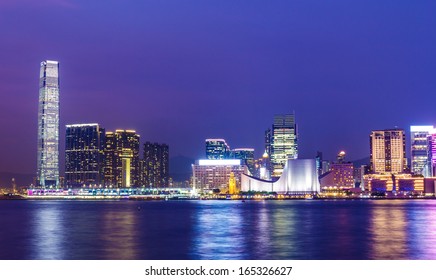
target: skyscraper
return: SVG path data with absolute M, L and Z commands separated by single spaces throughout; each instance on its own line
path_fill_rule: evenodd
M 229 154 L 230 150 L 229 146 L 224 139 L 207 139 L 205 140 L 206 144 L 206 158 L 209 159 L 225 159 L 229 157 Z
M 143 182 L 146 187 L 168 187 L 169 181 L 169 149 L 168 145 L 148 142 L 144 143 L 143 170 Z
M 411 171 L 415 174 L 419 174 L 423 175 L 425 166 L 426 166 L 429 160 L 428 148 L 429 144 L 429 137 L 433 134 L 435 130 L 433 126 L 410 126 L 411 140 Z
M 137 186 L 140 184 L 139 177 L 139 140 L 140 136 L 133 130 L 116 130 L 115 133 L 111 132 L 106 132 L 106 137 L 104 150 L 105 162 L 104 173 L 106 186 L 119 187 L 124 187 Z
M 37 168 L 37 184 L 41 187 L 59 187 L 59 62 L 47 60 L 40 63 L 39 93 L 38 126 Z
M 276 115 L 274 118 L 274 122 L 270 133 L 268 129 L 266 132 L 266 138 L 270 135 L 270 140 L 266 139 L 266 143 L 270 143 L 270 148 L 267 147 L 267 150 L 270 150 L 271 167 L 272 169 L 271 171 L 272 177 L 277 178 L 281 176 L 284 167 L 288 159 L 298 159 L 297 131 L 297 126 L 295 122 L 295 118 L 294 114 L 287 114 L 285 115 Z
M 388 129 L 384 130 L 380 130 L 372 131 L 370 135 L 370 169 L 371 173 L 382 174 L 394 174 L 403 173 L 407 167 L 407 162 L 405 148 L 405 132 L 401 129 Z
M 240 159 L 242 165 L 246 165 L 251 174 L 254 174 L 255 170 L 254 161 L 254 149 L 252 148 L 236 148 L 231 150 L 231 154 L 230 158 L 235 159 Z
M 103 183 L 103 176 L 104 156 L 103 152 L 105 135 L 104 130 L 97 124 L 75 124 L 66 126 L 66 137 L 65 160 L 65 173 L 66 185 L 70 187 L 76 187 L 84 185 L 98 185 Z

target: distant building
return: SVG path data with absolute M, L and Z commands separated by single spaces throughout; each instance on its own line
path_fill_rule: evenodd
M 210 192 L 217 190 L 223 193 L 229 191 L 229 183 L 232 173 L 236 183 L 236 189 L 241 189 L 241 177 L 243 173 L 247 173 L 247 166 L 241 165 L 241 161 L 236 159 L 216 159 L 214 160 L 200 160 L 195 164 L 192 165 L 192 170 L 193 174 L 192 179 L 193 188 L 204 193 Z
M 65 182 L 67 187 L 76 187 L 103 184 L 104 150 L 105 136 L 104 129 L 97 124 L 73 124 L 66 126 L 65 166 Z
M 39 92 L 38 123 L 38 137 L 37 160 L 37 186 L 42 187 L 58 187 L 60 183 L 59 180 L 59 62 L 47 60 L 40 63 Z
M 288 159 L 298 159 L 297 131 L 294 114 L 287 114 L 285 115 L 276 115 L 274 118 L 274 122 L 271 130 L 266 130 L 265 140 L 266 148 L 271 160 L 271 173 L 273 178 L 278 178 L 282 173 L 285 165 Z
M 241 160 L 241 164 L 246 165 L 248 168 L 251 174 L 253 174 L 255 169 L 254 162 L 254 149 L 252 148 L 237 148 L 231 150 L 231 154 L 229 158 L 232 159 L 237 159 Z
M 273 192 L 281 194 L 309 194 L 318 193 L 320 190 L 316 167 L 316 163 L 315 159 L 288 159 L 283 170 L 281 177 L 276 181 L 263 180 L 246 174 L 242 174 L 242 191 L 247 192 L 251 191 L 256 192 Z
M 270 169 L 271 171 L 270 164 L 271 166 L 269 156 L 266 151 L 265 151 L 262 157 L 262 158 L 255 160 L 254 167 L 254 171 L 251 175 L 260 179 L 267 180 L 271 180 Z
M 431 132 L 430 133 L 427 138 L 427 161 L 424 167 L 423 168 L 422 174 L 426 177 L 431 177 L 436 176 L 436 130 Z
M 435 132 L 435 128 L 432 126 L 410 126 L 411 140 L 411 170 L 413 174 L 424 175 L 425 171 L 424 169 L 429 162 L 429 137 Z
M 114 132 L 106 132 L 104 152 L 105 158 L 105 165 L 104 169 L 105 185 L 112 187 L 123 187 L 140 186 L 139 166 L 140 168 L 139 159 L 139 142 L 140 136 L 133 130 L 117 130 Z
M 144 143 L 143 162 L 143 185 L 147 187 L 169 187 L 169 149 L 168 145 L 148 142 Z
M 341 162 L 343 163 L 332 163 L 330 171 L 320 176 L 320 186 L 322 191 L 328 190 L 330 188 L 335 188 L 343 190 L 354 188 L 354 180 L 353 176 L 354 172 L 354 168 L 352 163 L 347 163 Z
M 205 140 L 206 148 L 206 158 L 209 159 L 225 159 L 229 157 L 230 148 L 229 146 L 224 139 L 207 139 Z
M 345 162 L 345 151 L 340 151 L 338 154 L 336 163 L 330 163 L 330 170 L 319 177 L 321 191 L 326 192 L 332 192 L 336 193 L 345 191 L 355 187 L 353 175 L 354 175 L 354 165 L 350 162 Z
M 380 174 L 396 174 L 405 172 L 407 167 L 407 163 L 405 147 L 405 134 L 403 129 L 388 129 L 386 130 L 376 130 L 371 132 L 370 137 L 370 168 L 371 173 Z
M 365 174 L 364 177 L 364 181 L 365 189 L 373 193 L 398 192 L 411 192 L 424 193 L 424 177 L 414 177 L 410 174 Z

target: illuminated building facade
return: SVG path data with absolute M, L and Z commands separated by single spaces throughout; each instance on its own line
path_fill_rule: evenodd
M 232 159 L 237 159 L 241 160 L 241 164 L 246 165 L 248 168 L 251 174 L 253 174 L 255 168 L 254 163 L 254 149 L 252 148 L 237 148 L 231 150 L 231 154 L 229 158 Z
M 429 155 L 428 150 L 429 142 L 429 138 L 435 131 L 434 126 L 410 126 L 411 140 L 411 170 L 413 174 L 417 174 L 424 175 L 425 171 L 424 169 L 427 165 L 429 161 Z
M 139 174 L 139 149 L 140 145 L 139 141 L 140 137 L 134 130 L 117 130 L 114 132 L 107 132 L 105 138 L 105 145 L 104 150 L 105 164 L 104 169 L 105 185 L 111 187 L 123 187 L 138 186 L 140 185 Z
M 242 174 L 241 183 L 241 191 L 246 192 L 250 191 L 257 192 L 273 192 L 281 194 L 312 194 L 320 192 L 320 187 L 317 172 L 315 159 L 288 159 L 283 170 L 281 177 L 276 181 L 263 180 L 246 174 Z
M 241 177 L 243 173 L 247 173 L 247 168 L 245 165 L 241 165 L 241 161 L 236 159 L 223 159 L 221 160 L 200 160 L 195 164 L 192 165 L 192 170 L 193 174 L 192 181 L 194 189 L 204 193 L 212 192 L 210 191 L 214 190 L 218 190 L 221 192 L 228 192 L 229 188 L 229 183 L 232 172 L 236 183 L 236 189 L 241 189 Z
M 287 114 L 285 115 L 276 115 L 274 118 L 274 122 L 271 130 L 267 130 L 265 137 L 265 143 L 270 145 L 265 149 L 271 153 L 269 153 L 271 161 L 271 173 L 273 178 L 278 178 L 282 173 L 285 165 L 289 159 L 298 159 L 297 131 L 297 127 L 295 122 L 295 118 L 294 114 Z M 271 139 L 266 139 L 269 137 Z
M 354 188 L 354 177 L 353 179 L 354 172 L 354 168 L 352 163 L 348 163 L 340 162 L 342 163 L 332 163 L 330 167 L 330 171 L 320 176 L 319 181 L 320 179 L 320 186 L 322 191 L 326 191 L 333 188 L 334 189 L 346 190 L 349 189 Z
M 396 174 L 405 172 L 407 165 L 405 146 L 405 134 L 403 129 L 388 129 L 386 130 L 380 130 L 372 131 L 370 135 L 370 172 L 378 174 Z
M 209 159 L 228 159 L 230 150 L 229 146 L 224 139 L 207 139 L 205 140 L 206 148 L 206 158 Z
M 423 175 L 426 177 L 431 177 L 436 176 L 436 130 L 429 133 L 427 140 L 427 160 L 426 164 L 423 169 Z
M 424 177 L 414 177 L 410 174 L 367 174 L 363 176 L 365 189 L 373 193 L 396 192 L 413 192 L 424 193 Z
M 97 124 L 75 124 L 66 126 L 65 166 L 65 178 L 67 187 L 76 187 L 83 186 L 98 185 L 103 183 L 103 176 L 104 156 L 103 152 L 105 135 L 104 130 Z
M 39 92 L 38 125 L 37 169 L 37 185 L 41 187 L 59 187 L 59 62 L 47 60 L 40 63 Z
M 169 187 L 169 146 L 165 144 L 147 142 L 144 144 L 143 161 L 143 179 L 142 179 L 144 186 L 149 187 Z

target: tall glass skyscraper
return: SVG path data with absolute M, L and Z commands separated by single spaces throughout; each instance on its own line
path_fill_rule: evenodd
M 433 134 L 435 130 L 433 126 L 410 126 L 411 140 L 411 169 L 412 173 L 424 175 L 425 171 L 424 169 L 427 165 L 429 161 L 429 157 L 428 150 L 429 142 L 428 138 Z
M 224 139 L 207 139 L 205 140 L 206 146 L 206 158 L 209 159 L 225 159 L 229 157 L 230 146 L 229 148 L 229 146 Z
M 59 187 L 59 62 L 46 60 L 40 63 L 39 93 L 38 126 L 37 171 L 37 184 L 41 187 Z
M 274 122 L 271 130 L 267 130 L 266 137 L 270 136 L 270 139 L 265 141 L 267 143 L 269 142 L 271 146 L 266 148 L 266 150 L 270 150 L 271 166 L 272 170 L 271 171 L 272 177 L 277 178 L 281 176 L 284 167 L 288 159 L 298 159 L 298 147 L 297 126 L 295 122 L 295 114 L 286 114 L 284 115 L 276 115 L 274 118 Z

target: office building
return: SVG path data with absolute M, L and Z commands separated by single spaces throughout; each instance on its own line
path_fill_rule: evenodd
M 105 141 L 105 137 L 104 129 L 97 124 L 73 124 L 66 126 L 65 166 L 65 181 L 67 187 L 96 186 L 103 184 L 103 177 L 104 155 L 103 150 Z
M 59 62 L 47 60 L 40 63 L 39 92 L 38 123 L 37 172 L 37 185 L 40 187 L 59 187 Z
M 411 140 L 411 173 L 418 175 L 424 175 L 425 173 L 424 167 L 425 168 L 429 162 L 429 145 L 431 141 L 431 136 L 435 131 L 433 126 L 410 126 Z
M 241 160 L 241 164 L 246 165 L 251 174 L 254 174 L 255 170 L 254 149 L 252 148 L 237 148 L 231 150 L 231 154 L 229 158 L 232 159 L 237 159 Z
M 142 181 L 144 186 L 149 187 L 169 187 L 169 149 L 168 145 L 156 143 L 146 142 L 144 145 L 143 160 Z
M 376 130 L 371 132 L 370 137 L 370 172 L 376 174 L 396 174 L 405 172 L 407 167 L 407 163 L 405 147 L 405 134 L 403 129 L 387 129 L 385 130 Z
M 230 147 L 229 146 L 224 139 L 207 139 L 205 140 L 206 148 L 206 158 L 209 159 L 225 159 L 229 158 Z
M 271 161 L 271 173 L 273 178 L 279 178 L 288 159 L 298 159 L 297 130 L 294 114 L 287 114 L 285 115 L 276 115 L 274 118 L 274 122 L 271 130 L 267 130 L 265 134 L 265 139 L 266 149 L 269 153 Z
M 140 136 L 133 130 L 117 130 L 114 132 L 106 132 L 105 139 L 104 155 L 105 159 L 104 173 L 105 185 L 111 187 L 128 187 L 141 185 L 140 179 L 139 144 Z
M 193 188 L 201 193 L 209 193 L 215 191 L 215 192 L 228 193 L 229 191 L 229 183 L 232 175 L 237 185 L 232 185 L 232 191 L 241 188 L 241 177 L 243 173 L 247 173 L 247 169 L 246 165 L 241 165 L 241 161 L 236 159 L 211 159 L 206 160 L 200 160 L 191 166 L 193 174 L 192 179 Z

